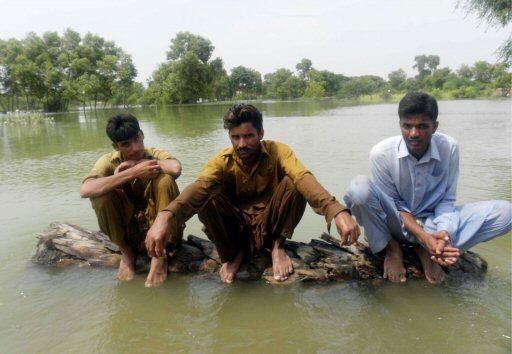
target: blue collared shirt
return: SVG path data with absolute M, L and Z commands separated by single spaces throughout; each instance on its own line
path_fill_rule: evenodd
M 408 212 L 417 218 L 425 218 L 430 215 L 434 214 L 434 223 L 438 231 L 447 231 L 450 235 L 454 235 L 458 226 L 458 215 L 455 210 L 456 190 L 459 173 L 459 153 L 457 143 L 453 138 L 441 133 L 435 133 L 432 137 L 429 147 L 425 154 L 418 160 L 410 154 L 401 135 L 386 139 L 374 146 L 370 153 L 370 167 L 373 175 L 374 181 L 383 192 L 393 198 L 398 210 Z

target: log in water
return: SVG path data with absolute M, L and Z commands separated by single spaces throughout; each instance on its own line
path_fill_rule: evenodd
M 291 258 L 294 268 L 294 272 L 287 281 L 279 283 L 336 281 L 351 280 L 369 280 L 382 278 L 383 256 L 372 254 L 366 244 L 359 242 L 349 247 L 340 247 L 338 241 L 329 234 L 325 233 L 318 239 L 313 239 L 308 243 L 286 240 L 284 248 Z M 38 236 L 39 240 L 33 261 L 40 264 L 64 266 L 73 265 L 82 265 L 106 267 L 118 267 L 120 259 L 120 252 L 118 247 L 110 241 L 106 235 L 98 231 L 90 231 L 71 224 L 55 222 L 51 224 L 49 229 Z M 210 241 L 190 234 L 177 249 L 169 253 L 169 271 L 177 273 L 216 273 L 220 266 L 220 260 L 214 244 Z M 277 283 L 273 278 L 270 253 L 264 252 L 246 259 L 236 277 L 240 279 L 254 280 L 263 279 L 272 283 Z M 487 271 L 487 262 L 476 253 L 468 251 L 461 256 L 456 264 L 445 271 L 450 272 L 461 272 L 482 275 Z M 424 277 L 419 259 L 410 245 L 403 245 L 404 253 L 404 263 L 409 277 L 418 278 Z M 149 257 L 143 253 L 137 258 L 137 271 L 147 271 L 149 267 Z

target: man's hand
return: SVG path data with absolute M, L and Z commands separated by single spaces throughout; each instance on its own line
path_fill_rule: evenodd
M 341 237 L 340 246 L 350 245 L 357 241 L 357 240 L 360 235 L 360 229 L 357 223 L 347 211 L 342 211 L 336 215 L 335 220 L 336 225 L 339 233 Z
M 131 168 L 137 164 L 138 163 L 134 160 L 129 160 L 123 162 L 115 169 L 114 174 L 115 175 L 127 169 Z
M 149 256 L 152 257 L 164 257 L 166 254 L 166 248 L 169 234 L 170 230 L 170 226 L 169 222 L 171 217 L 172 217 L 172 213 L 166 211 L 158 213 L 158 214 L 150 229 L 148 230 L 145 241 L 146 248 Z
M 452 265 L 456 263 L 457 259 L 460 255 L 460 250 L 452 246 L 450 241 L 449 234 L 445 231 L 439 231 L 429 234 L 424 239 L 424 243 L 427 249 L 431 256 L 431 260 L 441 265 L 446 267 Z
M 130 161 L 125 161 L 118 166 L 114 172 L 116 174 L 130 169 L 131 174 L 133 179 L 137 178 L 140 179 L 147 180 L 156 178 L 159 174 L 163 172 L 162 169 L 156 160 L 137 160 L 139 161 L 132 160 L 128 160 Z

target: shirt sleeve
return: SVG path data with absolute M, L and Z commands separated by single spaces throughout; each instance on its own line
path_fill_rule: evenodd
M 399 211 L 411 212 L 407 204 L 400 196 L 391 175 L 390 170 L 386 163 L 386 156 L 378 152 L 372 151 L 369 159 L 370 163 L 370 167 L 374 181 L 374 182 L 381 191 L 392 198 L 396 206 Z
M 279 164 L 287 176 L 288 175 L 291 179 L 295 182 L 306 174 L 310 173 L 305 167 L 298 159 L 293 151 L 288 145 L 281 143 L 277 143 L 277 156 Z
M 311 173 L 307 173 L 301 177 L 301 178 L 294 182 L 299 192 L 307 201 L 317 214 L 324 215 L 328 226 L 330 225 L 335 216 L 342 211 L 350 212 L 348 208 L 342 204 L 321 185 Z
M 92 170 L 83 178 L 82 183 L 89 179 L 99 178 L 108 176 L 113 175 L 114 171 L 113 163 L 112 165 L 111 161 L 111 157 L 108 153 L 99 158 L 96 162 Z
M 153 157 L 157 160 L 174 159 L 176 158 L 172 155 L 172 154 L 167 151 L 163 150 L 159 150 L 154 148 L 150 148 L 149 151 Z
M 317 214 L 324 215 L 329 226 L 333 219 L 340 211 L 348 211 L 348 208 L 344 206 L 331 195 L 304 166 L 297 158 L 291 148 L 284 144 L 279 144 L 277 156 L 280 164 L 284 171 L 293 181 L 299 191 Z
M 459 152 L 458 147 L 456 144 L 452 146 L 448 175 L 448 181 L 444 197 L 436 207 L 434 213 L 435 217 L 433 221 L 436 226 L 437 231 L 447 231 L 451 237 L 455 234 L 458 227 L 459 219 L 458 213 L 456 211 L 455 207 L 456 195 L 456 191 L 459 174 Z
M 185 222 L 198 212 L 208 201 L 211 197 L 220 191 L 221 186 L 223 166 L 222 163 L 222 156 L 217 155 L 206 163 L 197 180 L 185 188 L 176 199 L 169 204 L 166 209 L 172 212 L 180 221 Z

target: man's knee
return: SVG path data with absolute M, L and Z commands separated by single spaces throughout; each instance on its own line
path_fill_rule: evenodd
M 156 187 L 160 190 L 167 190 L 171 189 L 171 190 L 175 189 L 177 185 L 174 178 L 170 175 L 169 174 L 161 173 L 160 175 L 155 178 L 153 183 L 154 183 Z
M 498 216 L 496 220 L 497 225 L 496 226 L 504 230 L 510 230 L 512 226 L 512 203 L 504 200 L 497 200 L 494 205 L 494 211 Z
M 345 203 L 350 207 L 354 206 L 358 206 L 367 204 L 370 198 L 372 197 L 373 185 L 371 181 L 368 177 L 363 175 L 360 175 L 353 178 L 350 183 L 346 194 L 344 198 Z
M 100 196 L 90 198 L 91 203 L 93 208 L 94 209 L 98 211 L 103 211 L 104 210 L 113 204 L 115 196 L 115 191 L 114 191 L 107 193 Z
M 223 205 L 225 198 L 221 193 L 217 193 L 212 196 L 208 200 L 197 213 L 199 219 L 203 224 L 208 223 L 211 219 L 214 214 L 220 209 L 219 207 Z

